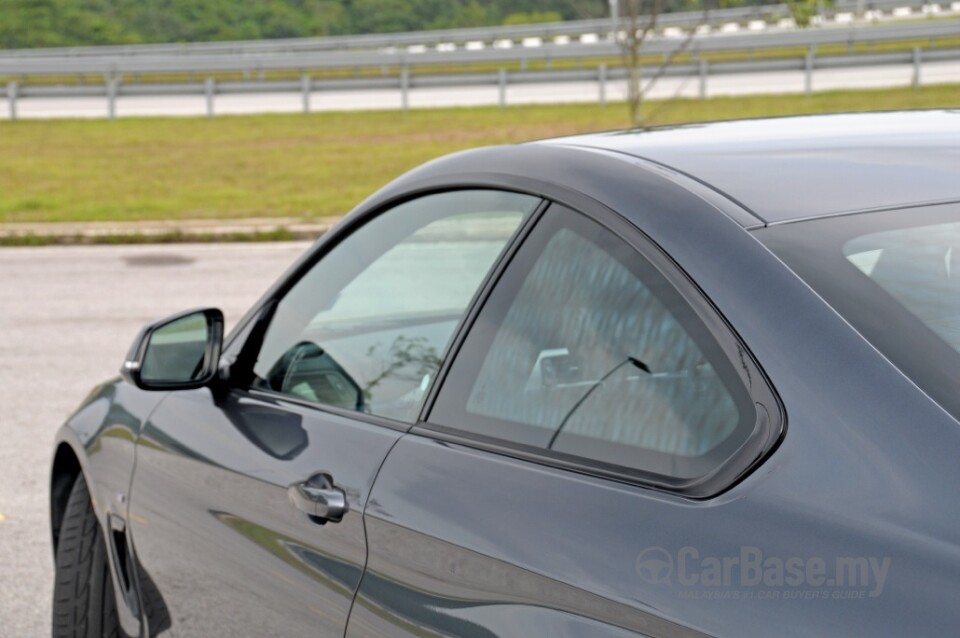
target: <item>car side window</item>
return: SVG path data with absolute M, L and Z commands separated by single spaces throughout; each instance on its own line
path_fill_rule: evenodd
M 429 417 L 430 423 L 459 431 L 604 464 L 685 480 L 705 476 L 733 454 L 751 432 L 757 415 L 749 394 L 729 361 L 699 317 L 661 273 L 633 247 L 589 218 L 554 205 L 538 223 L 492 292 L 452 366 Z
M 451 339 L 474 294 L 520 224 L 541 202 L 537 197 L 492 190 L 464 190 L 427 195 L 396 206 L 369 221 L 325 254 L 280 300 L 265 334 L 255 366 L 253 386 L 322 404 L 373 414 L 406 422 L 415 421 L 425 395 Z

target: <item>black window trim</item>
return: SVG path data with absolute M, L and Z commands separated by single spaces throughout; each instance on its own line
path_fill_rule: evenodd
M 334 416 L 355 420 L 363 423 L 387 428 L 398 432 L 405 433 L 411 429 L 411 423 L 401 421 L 378 415 L 351 410 L 337 406 L 315 402 L 307 399 L 270 390 L 250 387 L 231 388 L 231 392 L 239 397 L 248 398 L 270 403 L 278 407 L 288 404 L 310 409 Z
M 676 262 L 638 228 L 616 212 L 588 197 L 560 186 L 537 191 L 546 201 L 514 237 L 514 242 L 489 275 L 459 326 L 424 402 L 419 421 L 408 431 L 413 434 L 556 468 L 674 494 L 693 500 L 702 500 L 715 497 L 731 488 L 748 475 L 774 451 L 785 434 L 786 419 L 782 404 L 767 377 L 739 336 L 704 293 Z M 587 217 L 625 242 L 649 261 L 675 289 L 702 322 L 739 375 L 741 382 L 754 403 L 756 414 L 753 430 L 734 453 L 710 473 L 692 480 L 680 480 L 651 473 L 463 431 L 429 422 L 428 417 L 456 357 L 493 289 L 537 222 L 553 202 Z

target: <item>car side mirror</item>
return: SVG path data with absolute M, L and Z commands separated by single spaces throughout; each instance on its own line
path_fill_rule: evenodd
M 121 369 L 121 375 L 127 381 L 144 390 L 182 390 L 202 387 L 210 383 L 217 375 L 223 338 L 224 316 L 218 308 L 185 311 L 168 317 L 144 327 L 134 342 Z

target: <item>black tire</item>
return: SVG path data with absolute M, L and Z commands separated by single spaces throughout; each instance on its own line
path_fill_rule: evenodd
M 71 490 L 64 515 L 57 548 L 53 608 L 53 626 L 52 635 L 56 638 L 120 638 L 114 592 L 106 554 L 106 546 L 91 501 L 85 478 L 81 474 L 76 480 Z

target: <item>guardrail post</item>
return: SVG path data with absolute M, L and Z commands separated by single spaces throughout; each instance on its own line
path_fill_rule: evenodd
M 107 81 L 108 114 L 108 119 L 112 121 L 116 118 L 116 103 L 118 90 L 119 78 L 110 76 L 108 76 Z
M 699 100 L 706 100 L 707 96 L 708 63 L 708 61 L 704 59 L 699 59 Z
M 506 104 L 507 73 L 506 68 L 500 68 L 498 77 L 499 91 L 499 108 L 504 111 Z
M 214 78 L 207 78 L 205 81 L 206 113 L 208 118 L 212 118 L 214 115 L 214 105 L 215 83 Z
M 7 84 L 6 90 L 9 112 L 9 120 L 15 120 L 17 119 L 18 84 L 16 81 L 12 81 Z
M 920 47 L 913 47 L 913 70 L 912 85 L 914 89 L 919 89 L 921 85 L 922 52 Z
M 812 94 L 813 86 L 813 74 L 815 54 L 815 47 L 811 46 L 808 50 L 805 59 L 805 94 L 809 96 Z
M 407 112 L 409 105 L 409 87 L 410 83 L 409 70 L 408 66 L 404 65 L 401 69 L 401 107 L 403 112 Z
M 311 109 L 311 105 L 310 101 L 311 97 L 312 83 L 311 77 L 307 74 L 301 74 L 301 82 L 302 104 L 304 114 L 309 114 Z
M 599 101 L 600 106 L 607 106 L 607 64 L 604 63 L 599 65 L 598 70 L 598 79 Z

